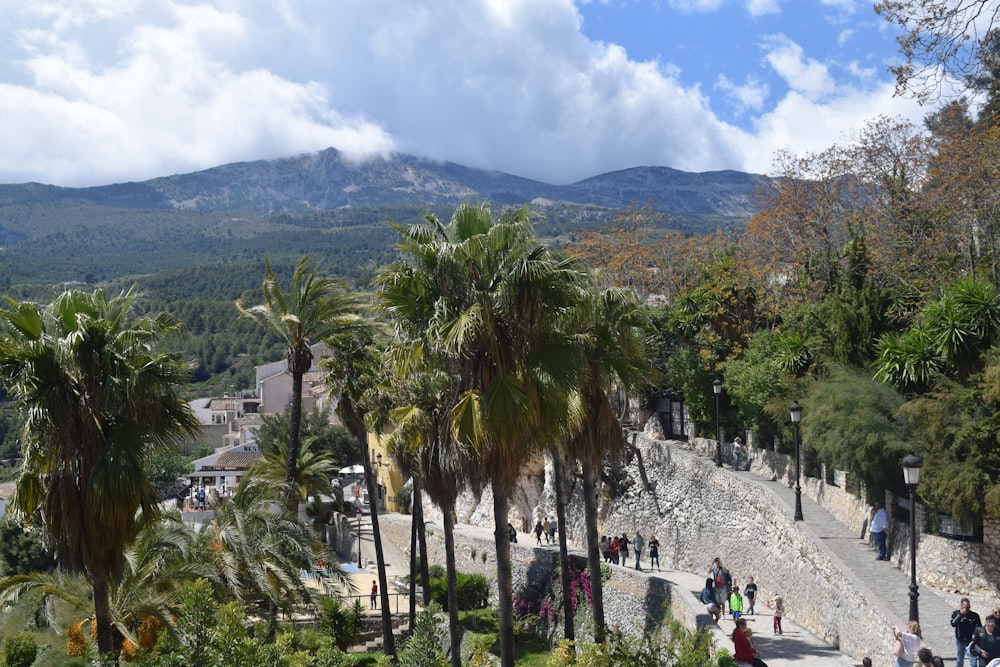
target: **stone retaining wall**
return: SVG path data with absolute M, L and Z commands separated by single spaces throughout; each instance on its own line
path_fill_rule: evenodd
M 917 553 L 917 573 L 920 584 L 958 595 L 1000 596 L 1000 561 L 996 557 L 1000 542 L 1000 524 L 990 520 L 984 521 L 984 538 L 982 542 L 956 540 L 923 531 L 925 520 L 922 506 L 918 504 L 917 524 L 920 530 Z M 861 538 L 866 537 L 872 509 L 865 501 L 842 488 L 813 477 L 802 477 L 800 482 L 803 494 L 815 501 Z M 794 484 L 794 458 L 771 450 L 750 448 L 751 470 L 763 476 L 780 480 L 790 487 Z M 889 558 L 906 573 L 910 573 L 909 524 L 905 521 L 891 520 L 888 541 Z M 679 444 L 704 457 L 710 457 L 714 454 L 715 440 L 695 438 L 688 443 Z M 884 502 L 887 508 L 894 507 L 897 498 L 887 492 Z M 724 461 L 730 461 L 730 446 L 729 442 L 723 446 Z
M 623 632 L 637 636 L 667 615 L 679 621 L 687 629 L 693 631 L 705 624 L 708 617 L 690 592 L 663 579 L 641 576 L 625 568 L 614 568 L 611 579 L 604 586 L 605 617 L 609 627 L 618 626 Z M 516 592 L 527 583 L 555 573 L 555 549 L 536 547 L 532 539 L 511 545 L 513 587 Z M 456 566 L 459 571 L 483 575 L 495 585 L 496 575 L 496 559 L 493 541 L 462 534 L 460 528 L 455 535 Z M 410 534 L 410 518 L 398 515 L 388 515 L 379 518 L 382 538 L 392 541 L 402 553 L 408 553 Z M 443 531 L 437 528 L 427 531 L 428 562 L 442 564 L 446 563 Z M 497 592 L 494 586 L 491 601 L 495 605 Z

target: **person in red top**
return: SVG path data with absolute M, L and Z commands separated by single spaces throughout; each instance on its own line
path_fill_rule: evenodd
M 750 664 L 753 660 L 753 648 L 745 633 L 746 623 L 746 619 L 737 619 L 735 628 L 732 635 L 732 640 L 734 644 L 734 659 L 738 662 Z
M 751 641 L 746 619 L 742 618 L 736 619 L 736 626 L 731 637 L 734 643 L 734 659 L 739 663 L 744 663 L 758 667 L 767 667 L 765 663 L 759 658 L 759 653 L 754 647 Z

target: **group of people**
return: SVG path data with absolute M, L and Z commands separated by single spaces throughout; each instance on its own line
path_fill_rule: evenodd
M 961 598 L 959 609 L 952 613 L 950 622 L 955 634 L 956 667 L 964 667 L 967 657 L 971 667 L 1000 667 L 1000 606 L 992 608 L 992 613 L 983 619 L 975 612 L 971 610 L 971 604 L 968 598 Z M 921 646 L 921 633 L 919 623 L 912 619 L 904 630 L 896 627 L 892 628 L 894 638 L 893 655 L 895 659 L 894 667 L 943 667 L 944 661 L 941 656 L 935 656 L 931 650 Z M 872 665 L 870 659 L 865 658 L 864 666 Z
M 655 535 L 651 536 L 648 541 L 637 531 L 631 539 L 625 534 L 618 536 L 601 536 L 600 547 L 605 563 L 628 565 L 630 547 L 634 554 L 635 560 L 635 569 L 642 571 L 641 561 L 643 551 L 648 547 L 650 570 L 655 564 L 657 571 L 661 571 L 659 556 L 659 542 Z
M 1000 607 L 993 607 L 991 614 L 982 619 L 976 612 L 971 610 L 971 604 L 968 598 L 961 598 L 959 609 L 952 612 L 951 625 L 954 629 L 956 641 L 956 666 L 962 667 L 967 656 L 970 660 L 971 667 L 1000 667 L 1000 620 Z
M 538 520 L 533 530 L 536 537 L 536 544 L 542 545 L 542 536 L 544 535 L 547 544 L 556 544 L 557 519 L 553 517 L 547 517 L 543 520 Z
M 758 594 L 758 588 L 752 576 L 748 577 L 747 581 L 741 593 L 740 587 L 734 580 L 730 571 L 717 556 L 711 563 L 700 599 L 717 624 L 727 609 L 735 625 L 732 635 L 734 646 L 734 659 L 741 664 L 748 664 L 754 667 L 767 667 L 753 643 L 752 631 L 743 615 L 744 608 L 749 615 L 754 615 Z M 783 599 L 779 594 L 766 604 L 773 612 L 773 625 L 775 635 L 782 634 L 781 622 L 785 609 Z

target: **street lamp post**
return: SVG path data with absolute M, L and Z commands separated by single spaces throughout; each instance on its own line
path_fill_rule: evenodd
M 720 397 L 723 385 L 721 379 L 716 378 L 713 383 L 713 389 L 715 397 L 716 427 L 716 442 L 717 440 L 715 462 L 717 467 L 722 467 L 722 454 L 721 441 L 720 418 Z
M 799 422 L 801 418 L 802 407 L 796 400 L 790 407 L 791 420 L 793 425 L 795 454 L 795 508 L 794 521 L 801 521 L 804 519 L 802 510 L 801 497 L 800 474 L 801 474 L 800 467 Z
M 903 458 L 901 463 L 903 470 L 904 482 L 909 490 L 910 512 L 910 558 L 911 580 L 909 588 L 909 620 L 919 621 L 918 598 L 919 597 L 916 573 L 916 516 L 915 493 L 919 481 L 922 462 L 920 458 L 911 453 Z

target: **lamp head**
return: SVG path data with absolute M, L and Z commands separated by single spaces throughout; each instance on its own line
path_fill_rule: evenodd
M 802 406 L 796 401 L 791 404 L 790 408 L 791 421 L 796 424 L 800 423 L 802 408 Z
M 920 470 L 922 466 L 922 460 L 912 453 L 912 452 L 902 459 L 901 464 L 903 469 L 904 483 L 908 486 L 918 486 L 920 477 Z
M 714 394 L 719 395 L 722 391 L 723 383 L 721 379 L 718 378 L 713 381 L 713 386 Z

